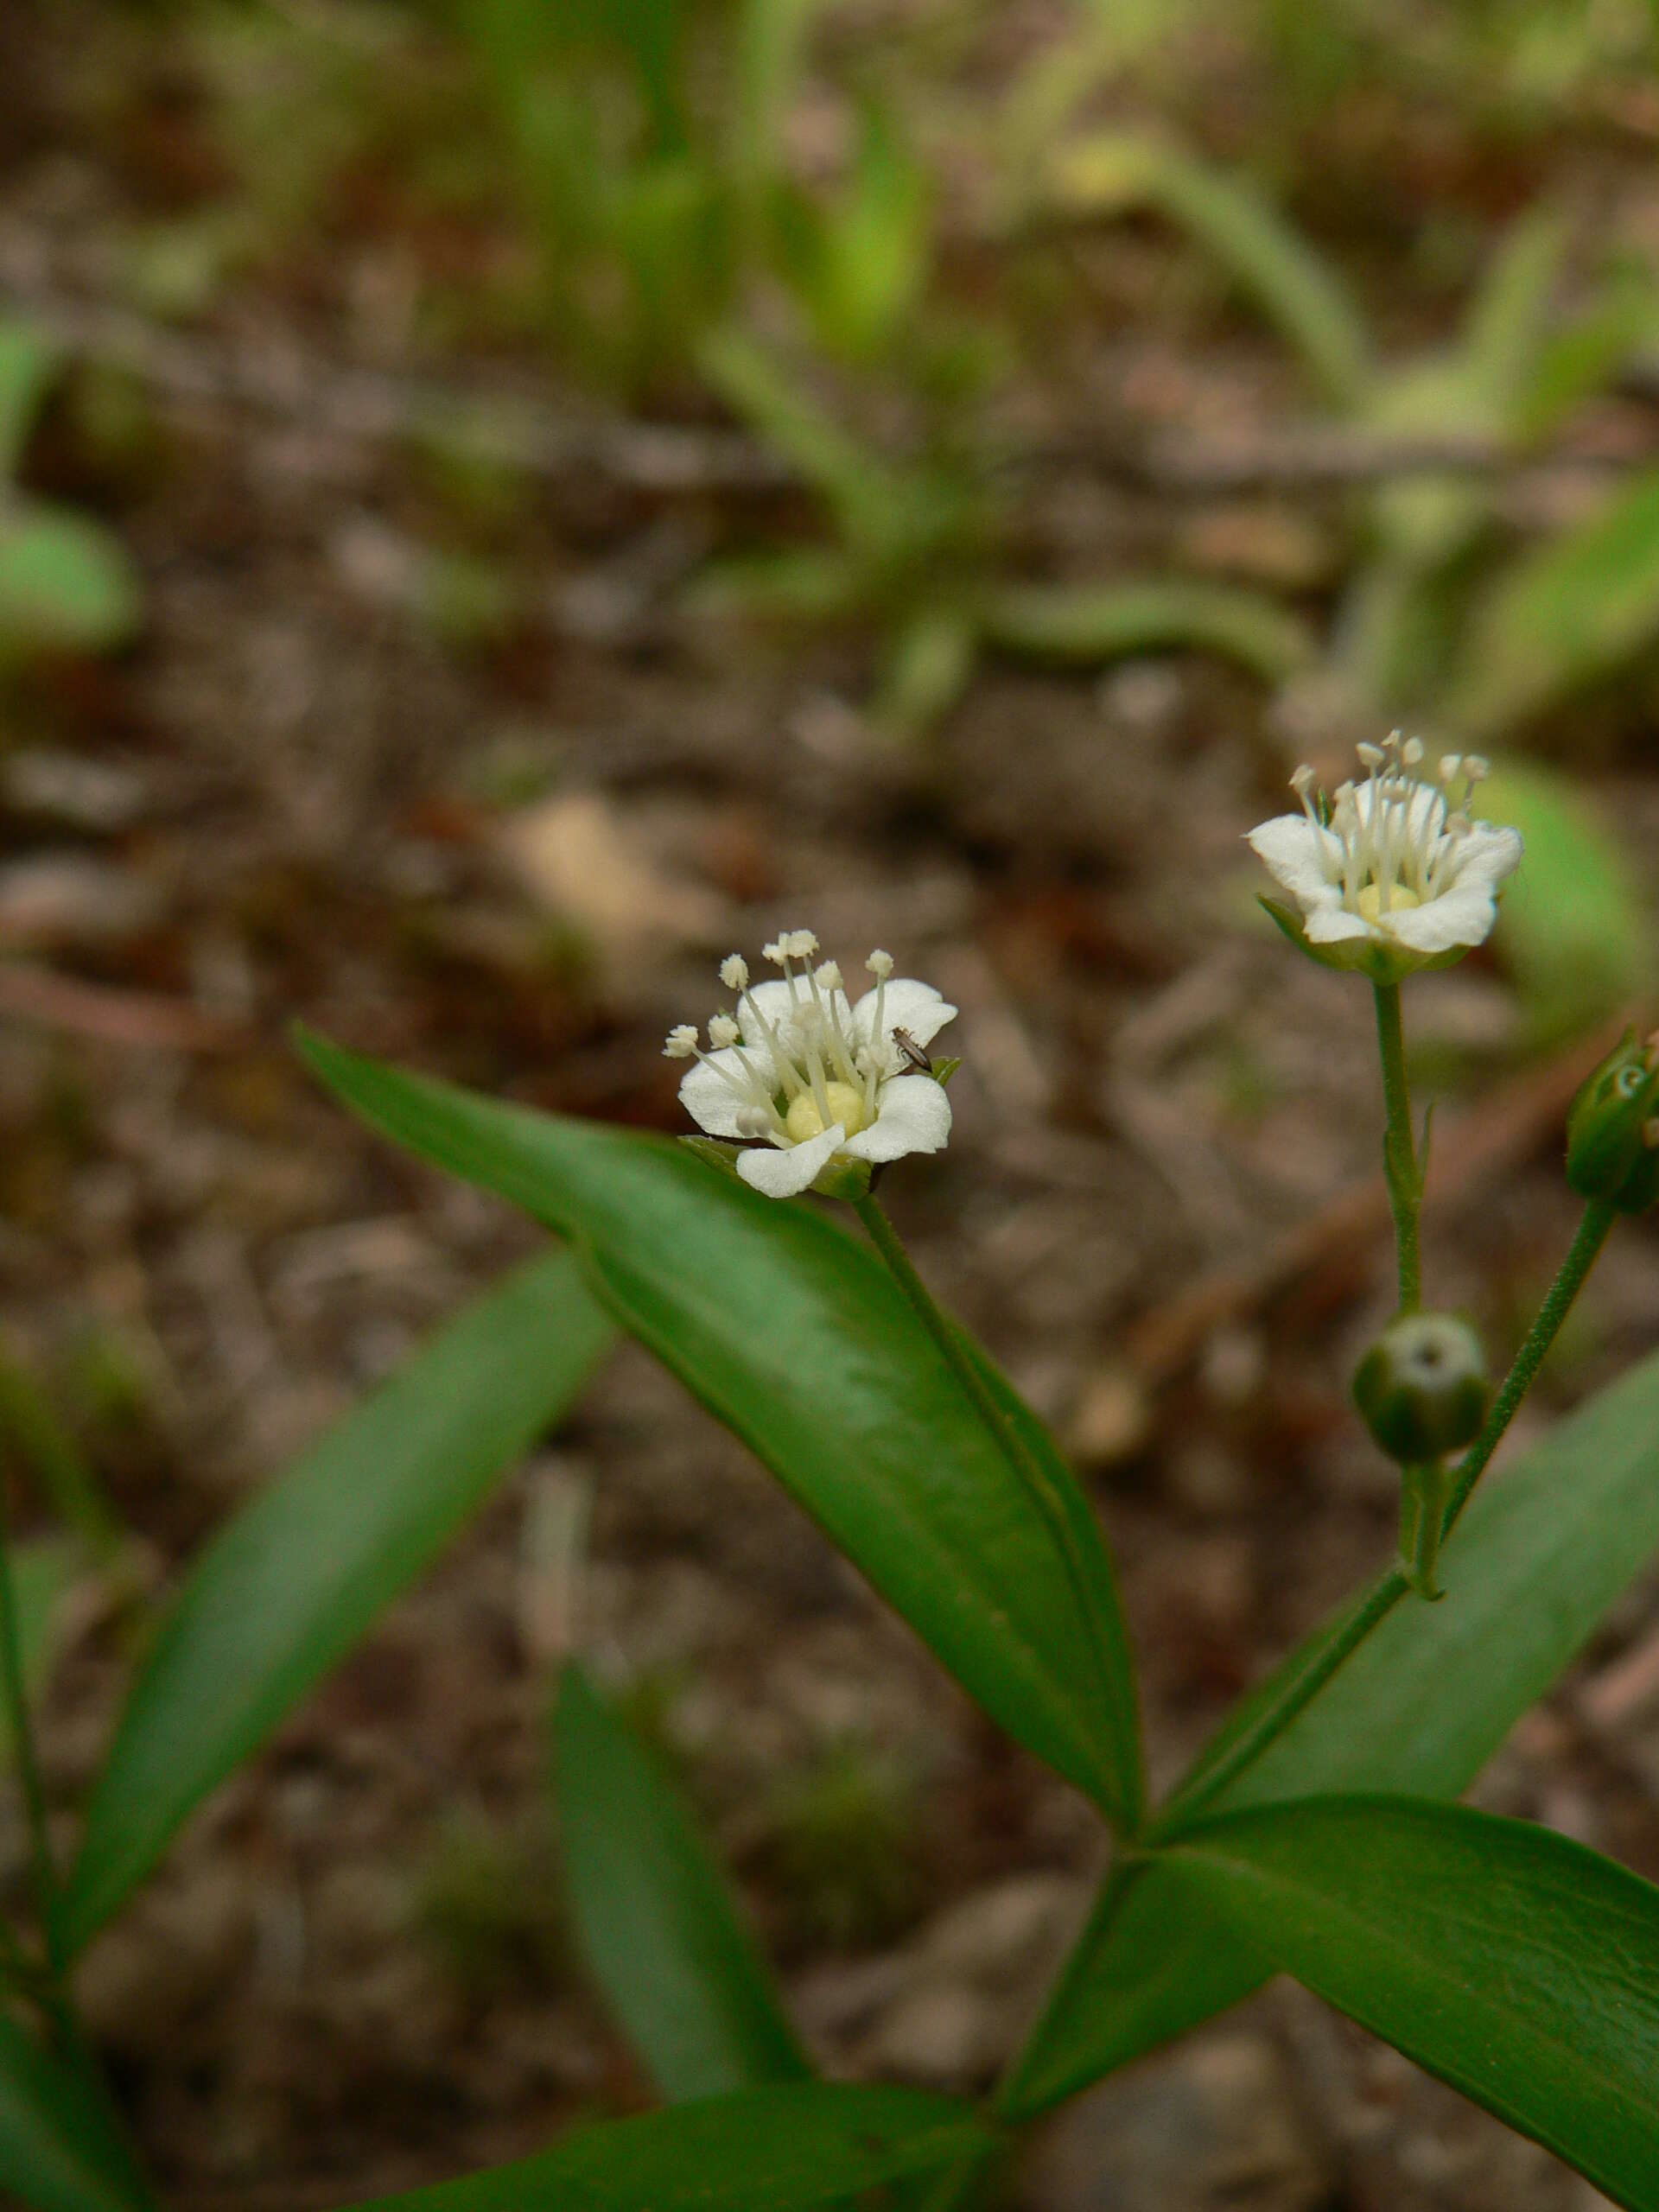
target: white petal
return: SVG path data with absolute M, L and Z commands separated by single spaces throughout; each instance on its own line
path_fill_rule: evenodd
M 717 1071 L 726 1069 L 747 1087 L 748 1082 L 738 1049 L 734 1047 L 710 1053 L 690 1065 L 680 1083 L 678 1096 L 686 1110 L 706 1133 L 731 1139 L 751 1133 L 739 1127 L 736 1116 L 745 1109 L 746 1103 Z M 769 1076 L 771 1062 L 762 1046 L 760 1056 L 752 1052 L 747 1056 L 764 1081 Z
M 928 1075 L 918 1074 L 890 1079 L 880 1090 L 876 1122 L 846 1140 L 843 1152 L 872 1163 L 893 1160 L 913 1153 L 935 1153 L 946 1146 L 953 1119 L 949 1097 L 943 1086 Z
M 814 1138 L 786 1148 L 760 1145 L 739 1154 L 736 1163 L 738 1175 L 753 1188 L 773 1198 L 794 1197 L 807 1189 L 845 1139 L 843 1125 L 836 1122 Z
M 1247 841 L 1276 880 L 1306 910 L 1329 904 L 1333 897 L 1340 898 L 1340 885 L 1331 879 L 1340 874 L 1342 845 L 1333 832 L 1313 824 L 1303 815 L 1277 817 L 1249 831 Z
M 1520 831 L 1510 827 L 1499 827 L 1483 822 L 1476 822 L 1461 842 L 1459 862 L 1452 887 L 1460 887 L 1471 874 L 1478 874 L 1489 884 L 1497 884 L 1512 874 L 1523 858 L 1523 844 Z
M 944 999 L 936 988 L 912 979 L 895 978 L 887 982 L 881 995 L 883 1029 L 889 1037 L 895 1027 L 904 1028 L 919 1046 L 925 1047 L 959 1010 Z M 874 989 L 865 994 L 852 1010 L 852 1020 L 861 1043 L 874 1044 L 878 993 Z
M 1418 907 L 1392 912 L 1379 923 L 1382 933 L 1414 950 L 1431 954 L 1479 944 L 1489 935 L 1496 919 L 1496 898 L 1490 884 L 1478 876 L 1471 883 L 1458 882 L 1451 889 Z
M 1306 914 L 1304 925 L 1306 936 L 1310 943 L 1331 944 L 1355 938 L 1365 938 L 1377 937 L 1378 931 L 1360 915 L 1337 906 L 1324 906 Z
M 807 995 L 804 984 L 798 984 L 793 993 L 789 982 L 780 977 L 759 982 L 740 1001 L 736 1014 L 746 1042 L 766 1044 L 765 1033 L 755 1016 L 756 1007 L 775 1030 L 789 1022 Z

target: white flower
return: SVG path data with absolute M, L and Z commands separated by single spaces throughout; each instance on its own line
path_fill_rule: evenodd
M 810 930 L 786 932 L 764 950 L 783 976 L 751 986 L 747 963 L 735 953 L 721 963 L 721 980 L 737 995 L 736 1014 L 717 1013 L 708 1024 L 712 1051 L 701 1051 L 695 1026 L 681 1025 L 671 1032 L 664 1051 L 669 1058 L 695 1059 L 680 1084 L 680 1100 L 703 1130 L 715 1137 L 755 1141 L 736 1158 L 737 1173 L 753 1188 L 778 1198 L 806 1191 L 832 1160 L 857 1160 L 871 1166 L 944 1147 L 952 1115 L 945 1089 L 925 1070 L 925 1048 L 957 1012 L 931 985 L 893 977 L 892 956 L 877 950 L 866 963 L 875 984 L 853 1005 L 834 961 L 811 967 L 819 943 Z
M 1421 740 L 1401 741 L 1397 733 L 1381 746 L 1363 744 L 1357 748 L 1367 779 L 1340 785 L 1333 798 L 1313 797 L 1313 771 L 1300 766 L 1291 779 L 1303 812 L 1269 820 L 1249 833 L 1248 842 L 1300 910 L 1296 916 L 1268 902 L 1275 918 L 1325 965 L 1360 969 L 1377 982 L 1392 982 L 1419 967 L 1447 965 L 1488 936 L 1494 924 L 1499 887 L 1522 860 L 1520 832 L 1471 819 L 1467 810 L 1474 788 L 1491 771 L 1478 755 L 1442 758 L 1434 782 L 1415 772 L 1424 755 Z

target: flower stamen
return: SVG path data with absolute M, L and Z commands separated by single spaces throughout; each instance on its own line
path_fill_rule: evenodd
M 1426 772 L 1423 741 L 1395 733 L 1381 743 L 1362 742 L 1357 748 L 1363 777 L 1339 784 L 1330 799 L 1317 791 L 1312 769 L 1300 765 L 1289 778 L 1300 810 L 1257 827 L 1249 841 L 1301 909 L 1301 941 L 1331 965 L 1363 968 L 1376 979 L 1389 979 L 1432 961 L 1443 962 L 1484 938 L 1493 924 L 1498 887 L 1520 861 L 1519 833 L 1472 818 L 1472 793 L 1491 769 L 1479 755 L 1447 753 Z
M 938 1150 L 947 1139 L 951 1116 L 942 1087 L 893 1050 L 887 1013 L 930 1037 L 956 1013 L 931 986 L 910 981 L 887 985 L 894 966 L 890 956 L 877 952 L 867 963 L 877 984 L 855 1007 L 849 1003 L 842 968 L 833 959 L 814 965 L 819 941 L 810 930 L 783 931 L 765 950 L 783 979 L 752 986 L 747 962 L 733 953 L 719 965 L 721 982 L 737 996 L 737 1012 L 718 1010 L 707 1024 L 711 1052 L 701 1050 L 697 1027 L 685 1023 L 671 1032 L 664 1050 L 670 1058 L 697 1061 L 681 1083 L 681 1096 L 689 1111 L 711 1135 L 751 1141 L 735 1158 L 739 1177 L 769 1195 L 786 1196 L 814 1185 L 831 1160 L 880 1165 L 910 1153 Z

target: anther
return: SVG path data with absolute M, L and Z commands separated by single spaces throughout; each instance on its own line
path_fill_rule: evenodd
M 741 992 L 747 988 L 749 981 L 749 969 L 746 960 L 740 954 L 734 953 L 722 962 L 719 970 L 721 980 L 727 988 L 735 992 Z
M 697 1053 L 699 1032 L 695 1025 L 681 1024 L 671 1030 L 663 1048 L 663 1055 L 672 1059 L 686 1059 L 693 1057 Z

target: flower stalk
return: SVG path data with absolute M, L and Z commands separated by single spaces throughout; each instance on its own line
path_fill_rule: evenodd
M 1402 1466 L 1400 1531 L 1401 1570 L 1412 1590 L 1424 1600 L 1437 1601 L 1446 1594 L 1435 1578 L 1449 1485 L 1444 1460 L 1433 1460 Z
M 1426 1154 L 1420 1160 L 1414 1140 L 1404 1046 L 1400 984 L 1379 982 L 1373 986 L 1387 1121 L 1383 1150 L 1385 1175 L 1395 1231 L 1401 1311 L 1413 1313 L 1421 1305 L 1421 1216 L 1424 1189 Z
M 1394 1565 L 1377 1578 L 1242 1728 L 1200 1758 L 1161 1808 L 1145 1840 L 1154 1843 L 1191 1821 L 1215 1801 L 1279 1738 L 1413 1586 L 1404 1565 Z M 1617 1219 L 1617 1209 L 1605 1201 L 1588 1203 L 1577 1233 L 1473 1443 L 1444 1477 L 1445 1492 L 1436 1540 L 1436 1554 L 1450 1535 L 1540 1368 Z

